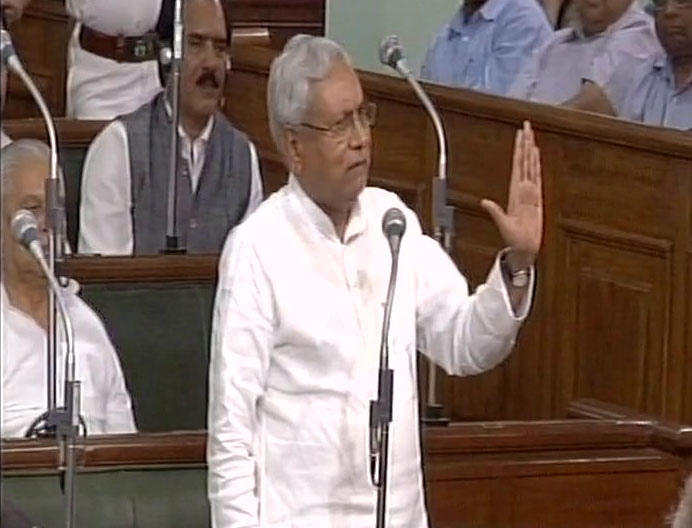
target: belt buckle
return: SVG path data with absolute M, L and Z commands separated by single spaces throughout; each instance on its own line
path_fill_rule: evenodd
M 133 44 L 132 50 L 132 54 L 134 58 L 140 61 L 144 61 L 148 59 L 151 55 L 150 48 L 150 42 L 145 39 L 137 38 Z

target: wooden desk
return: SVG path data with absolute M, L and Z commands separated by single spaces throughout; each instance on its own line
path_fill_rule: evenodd
M 598 420 L 564 420 L 541 422 L 493 422 L 451 425 L 447 428 L 428 430 L 425 435 L 427 500 L 433 528 L 471 527 L 478 528 L 504 527 L 509 528 L 558 527 L 640 528 L 663 527 L 665 517 L 677 500 L 677 490 L 682 475 L 680 458 L 653 445 L 651 423 L 643 421 Z M 205 438 L 204 432 L 89 438 L 78 457 L 80 466 L 87 469 L 130 468 L 205 465 Z M 56 466 L 57 452 L 54 442 L 38 441 L 3 442 L 2 451 L 2 469 L 8 477 L 21 472 L 45 470 Z

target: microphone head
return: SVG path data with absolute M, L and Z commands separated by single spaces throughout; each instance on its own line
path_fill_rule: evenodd
M 387 239 L 398 238 L 400 239 L 404 234 L 406 230 L 406 220 L 405 216 L 401 210 L 394 207 L 387 210 L 383 217 L 382 224 L 383 233 Z
M 25 209 L 20 209 L 13 217 L 10 228 L 12 233 L 13 238 L 23 246 L 28 248 L 32 242 L 39 240 L 39 233 L 38 222 L 34 214 Z
M 397 69 L 398 64 L 404 57 L 403 47 L 400 44 L 398 36 L 394 35 L 389 35 L 382 40 L 379 50 L 379 58 L 381 63 L 394 69 Z
M 0 59 L 3 64 L 7 64 L 10 57 L 15 54 L 15 52 L 11 37 L 8 31 L 4 27 L 0 25 Z

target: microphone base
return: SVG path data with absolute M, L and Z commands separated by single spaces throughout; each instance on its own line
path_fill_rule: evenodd
M 161 252 L 162 254 L 171 255 L 183 255 L 187 253 L 186 248 L 180 245 L 180 240 L 178 236 L 170 236 L 166 235 L 166 246 Z
M 449 418 L 445 417 L 443 413 L 444 409 L 442 405 L 438 404 L 430 404 L 426 405 L 423 417 L 421 418 L 421 422 L 426 426 L 447 426 L 450 422 Z

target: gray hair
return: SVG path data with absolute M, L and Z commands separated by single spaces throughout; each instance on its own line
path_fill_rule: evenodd
M 296 125 L 303 121 L 309 108 L 311 83 L 325 79 L 335 62 L 342 61 L 350 66 L 351 61 L 343 48 L 335 42 L 323 37 L 300 34 L 289 39 L 281 54 L 272 62 L 269 77 L 267 99 L 270 129 L 275 144 L 280 152 L 284 152 L 284 128 L 289 125 Z
M 692 476 L 686 482 L 678 507 L 671 520 L 671 528 L 692 528 Z
M 9 191 L 10 184 L 13 174 L 19 165 L 29 159 L 33 159 L 50 161 L 50 148 L 42 141 L 35 139 L 22 139 L 14 141 L 2 148 L 0 159 L 0 183 L 2 199 L 4 201 Z M 63 180 L 62 173 L 60 168 L 58 168 L 58 176 L 61 181 L 61 187 Z

